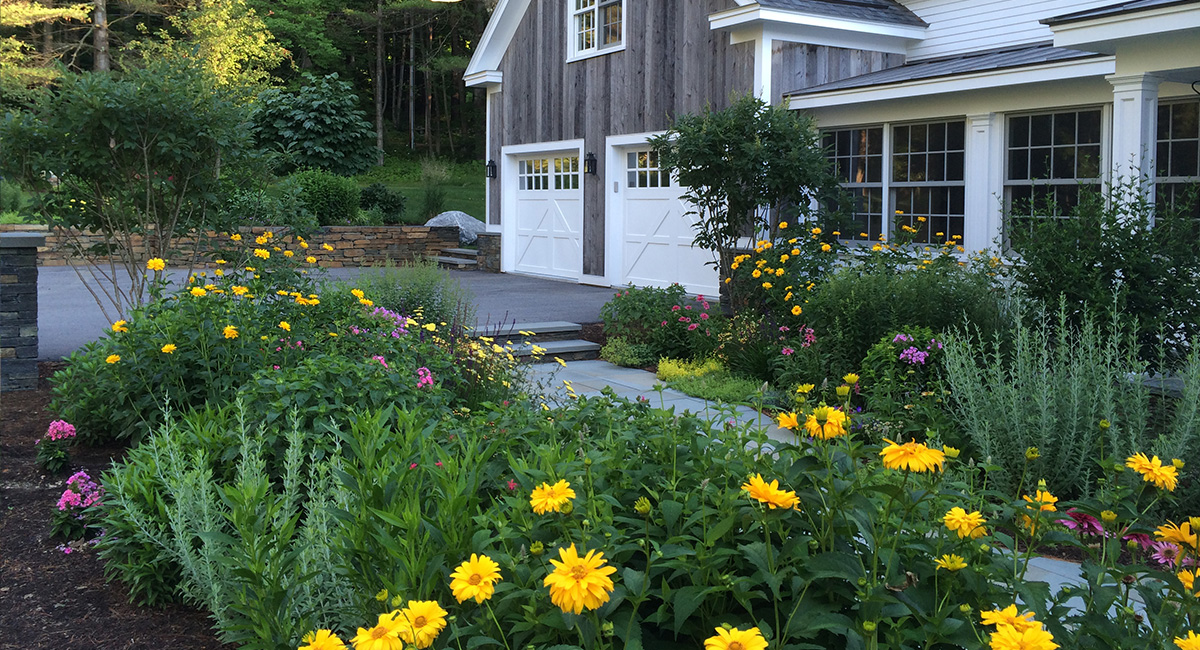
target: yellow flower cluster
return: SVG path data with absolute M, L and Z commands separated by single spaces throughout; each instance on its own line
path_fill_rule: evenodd
M 370 628 L 358 628 L 358 634 L 351 640 L 356 650 L 404 650 L 408 643 L 419 649 L 428 648 L 446 626 L 448 612 L 440 607 L 436 601 L 415 601 L 409 600 L 405 608 L 379 615 L 376 625 Z M 333 639 L 328 643 L 341 643 L 340 639 L 325 630 L 321 630 L 314 634 L 325 632 Z M 337 645 L 327 645 L 320 648 L 337 648 Z M 301 650 L 310 650 L 302 646 Z
M 737 628 L 728 629 L 715 627 L 716 635 L 707 639 L 704 646 L 705 650 L 764 650 L 768 647 L 768 643 L 757 627 L 744 630 Z
M 1138 453 L 1127 459 L 1126 466 L 1132 469 L 1141 476 L 1145 482 L 1153 483 L 1157 488 L 1172 491 L 1177 487 L 1178 471 L 1174 464 L 1164 466 L 1161 460 L 1156 456 L 1149 458 L 1143 453 Z
M 929 448 L 924 444 L 911 441 L 901 444 L 885 439 L 883 440 L 889 444 L 879 453 L 882 457 L 884 466 L 889 469 L 910 471 L 922 473 L 942 470 L 946 454 L 941 450 Z
M 814 409 L 805 422 L 805 427 L 809 434 L 815 438 L 822 440 L 827 440 L 846 435 L 848 420 L 844 412 L 829 406 L 822 405 Z
M 959 539 L 970 537 L 972 539 L 976 539 L 987 534 L 985 527 L 986 519 L 977 511 L 967 513 L 962 507 L 954 507 L 943 516 L 943 522 L 947 529 L 958 534 Z
M 996 627 L 990 638 L 990 650 L 1054 650 L 1060 646 L 1054 642 L 1053 634 L 1044 629 L 1043 625 L 1033 619 L 1033 612 L 1028 612 L 1018 615 L 1016 605 L 1010 605 L 1004 609 L 981 612 L 983 625 Z
M 752 498 L 766 505 L 771 509 L 798 509 L 800 501 L 795 492 L 780 489 L 778 480 L 773 480 L 768 484 L 759 473 L 749 478 L 748 482 L 742 485 L 741 489 L 746 492 Z

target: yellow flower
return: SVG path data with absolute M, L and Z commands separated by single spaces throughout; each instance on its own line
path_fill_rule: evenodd
M 241 296 L 247 294 L 249 290 L 247 287 L 239 285 L 234 285 L 231 289 L 233 293 L 237 296 Z
M 227 264 L 227 261 L 223 259 L 216 259 L 215 262 L 216 264 L 221 265 Z
M 388 613 L 379 615 L 377 624 L 370 629 L 358 628 L 357 634 L 352 640 L 355 650 L 404 650 L 404 644 L 399 637 L 397 628 L 401 623 L 397 620 L 401 614 L 398 610 Z
M 818 227 L 813 227 L 810 232 L 815 235 L 819 235 L 822 234 L 822 229 Z
M 801 315 L 802 311 L 802 309 L 800 305 L 794 305 L 791 310 L 791 312 L 793 316 L 797 316 Z
M 190 294 L 196 297 L 202 297 L 207 294 L 206 290 L 200 287 L 194 287 L 189 290 Z
M 224 338 L 229 339 L 235 339 L 238 337 L 239 333 L 236 327 L 231 325 L 224 326 L 223 332 Z
M 1040 625 L 1023 630 L 1017 630 L 1014 626 L 1000 625 L 990 638 L 990 650 L 1054 650 L 1060 646 L 1053 642 L 1053 637 L 1051 633 L 1043 629 Z
M 821 248 L 822 252 L 830 252 L 832 249 L 831 245 L 827 243 L 822 243 Z
M 957 533 L 960 539 L 969 537 L 972 539 L 976 539 L 986 534 L 986 529 L 982 526 L 987 520 L 977 511 L 967 513 L 962 507 L 955 507 L 946 513 L 943 519 L 944 525 L 950 530 Z
M 762 273 L 760 270 L 756 269 L 754 271 L 753 269 L 752 274 L 751 274 L 753 278 L 757 279 L 761 277 Z
M 767 505 L 771 509 L 781 508 L 788 509 L 798 508 L 799 500 L 794 491 L 780 490 L 778 480 L 773 480 L 768 484 L 759 473 L 749 478 L 748 482 L 742 485 L 741 489 L 747 492 L 751 498 Z
M 735 628 L 728 630 L 719 627 L 715 629 L 717 635 L 705 640 L 705 650 L 764 650 L 768 647 L 768 643 L 757 627 L 745 631 Z
M 486 555 L 480 556 L 473 553 L 469 560 L 463 562 L 451 575 L 451 589 L 454 596 L 460 603 L 472 598 L 478 603 L 482 603 L 493 595 L 495 583 L 502 579 L 498 564 Z
M 982 625 L 991 625 L 1012 627 L 1020 631 L 1035 628 L 1040 628 L 1040 623 L 1033 620 L 1034 613 L 1030 612 L 1018 615 L 1015 603 L 1002 610 L 994 610 L 986 612 L 981 611 Z
M 365 293 L 361 290 L 356 288 L 351 290 L 351 294 L 356 298 L 361 299 L 365 297 Z
M 778 228 L 782 230 L 788 228 L 788 222 L 784 221 L 781 221 L 778 226 Z
M 328 251 L 333 251 L 334 247 L 327 243 L 323 243 L 325 244 L 322 244 L 321 248 Z
M 372 300 L 363 298 L 358 301 L 363 305 L 369 307 L 375 306 Z
M 576 493 L 566 480 L 560 480 L 552 486 L 545 482 L 531 492 L 530 504 L 536 514 L 544 514 L 548 512 L 560 512 L 563 504 L 576 497 Z
M 860 379 L 859 375 L 853 373 L 849 373 L 843 376 L 843 380 L 845 383 L 852 386 L 858 383 Z
M 811 436 L 823 440 L 829 440 L 846 434 L 846 417 L 844 412 L 827 406 L 819 406 L 809 415 L 804 426 Z
M 161 348 L 161 352 L 167 354 L 172 354 L 177 348 L 176 344 L 168 343 Z
M 768 290 L 772 288 L 773 284 L 770 282 L 763 282 L 762 284 L 762 288 Z
M 1055 505 L 1059 499 L 1048 492 L 1040 489 L 1036 491 L 1034 498 L 1024 494 L 1022 498 L 1030 504 L 1036 504 L 1039 511 L 1046 512 L 1056 512 L 1057 510 Z M 1026 509 L 1033 509 L 1031 505 L 1027 505 Z
M 551 564 L 555 567 L 554 571 L 545 577 L 543 585 L 549 588 L 552 602 L 565 613 L 569 611 L 579 615 L 584 609 L 592 610 L 599 607 L 609 600 L 615 585 L 609 576 L 617 571 L 615 567 L 605 566 L 603 554 L 592 549 L 581 559 L 573 542 L 570 547 L 558 549 L 561 561 L 550 559 Z
M 307 645 L 300 646 L 298 650 L 345 650 L 346 646 L 340 638 L 330 630 L 326 629 L 321 629 L 306 634 L 301 641 Z
M 775 273 L 776 277 L 781 277 L 785 274 L 785 269 L 783 268 L 779 268 L 775 270 Z
M 287 250 L 283 252 L 284 256 L 289 258 L 294 256 L 294 252 L 290 250 Z
M 424 329 L 431 332 L 436 331 L 436 325 L 433 323 L 427 323 L 427 324 L 420 326 Z M 538 349 L 541 349 L 543 353 L 546 350 L 543 348 L 538 348 L 538 346 L 534 345 L 533 348 L 535 355 Z
M 937 569 L 945 569 L 952 572 L 960 570 L 968 566 L 963 557 L 953 554 L 947 554 L 935 559 L 935 564 Z
M 268 259 L 270 256 L 270 252 L 264 249 L 258 248 L 253 251 L 254 255 L 262 259 Z
M 241 241 L 243 237 L 239 234 L 234 234 L 229 237 L 233 241 Z
M 290 324 L 286 321 L 280 321 L 278 325 L 279 327 L 280 328 L 290 333 L 291 329 L 291 328 Z
M 268 238 L 265 234 L 255 238 L 255 243 L 261 246 L 267 244 Z
M 1189 630 L 1186 637 L 1176 637 L 1174 640 L 1175 645 L 1181 650 L 1200 650 L 1200 636 L 1197 636 L 1194 631 Z
M 160 258 L 152 258 L 147 261 L 146 268 L 153 271 L 163 271 L 165 268 L 165 261 Z
M 447 612 L 435 601 L 413 601 L 409 600 L 406 609 L 401 610 L 396 618 L 396 631 L 398 635 L 404 642 L 412 644 L 421 649 L 429 647 L 447 624 Z
M 1168 520 L 1167 524 L 1157 527 L 1155 534 L 1155 538 L 1160 541 L 1170 542 L 1176 544 L 1189 546 L 1193 549 L 1200 549 L 1198 542 L 1199 535 L 1193 529 L 1190 523 L 1186 521 L 1178 526 Z
M 318 261 L 315 257 L 311 256 L 307 256 L 305 259 L 306 262 L 310 264 L 314 264 Z
M 106 359 L 106 364 L 115 364 L 120 362 L 121 358 L 118 354 L 110 354 Z
M 301 237 L 299 240 L 299 244 L 302 248 L 307 249 L 309 248 L 309 244 L 304 240 Z
M 947 458 L 953 459 L 957 459 L 960 455 L 961 451 L 957 448 L 947 445 L 943 445 L 943 450 Z
M 945 456 L 943 451 L 930 448 L 923 444 L 911 441 L 902 444 L 898 444 L 885 438 L 885 442 L 890 443 L 880 451 L 883 464 L 887 469 L 921 472 L 931 471 L 935 469 L 942 471 Z
M 1102 521 L 1106 524 L 1110 525 L 1116 522 L 1117 518 L 1117 514 L 1110 510 L 1105 510 L 1100 513 Z
M 816 386 L 813 384 L 809 383 L 797 386 L 796 391 L 797 393 L 802 395 L 810 393 Z
M 778 426 L 785 429 L 793 430 L 800 426 L 796 412 L 782 412 L 778 415 L 777 420 Z
M 123 320 L 118 320 L 112 324 L 111 328 L 114 333 L 124 333 L 128 332 L 127 321 Z
M 1173 491 L 1177 485 L 1177 469 L 1173 464 L 1164 466 L 1160 459 L 1156 455 L 1148 459 L 1145 454 L 1140 452 L 1127 459 L 1126 465 L 1142 476 L 1144 481 L 1153 483 L 1157 488 Z

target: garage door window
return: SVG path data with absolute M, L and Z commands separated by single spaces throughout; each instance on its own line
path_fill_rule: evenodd
M 565 189 L 579 189 L 579 157 L 576 156 L 554 158 L 554 189 L 562 190 Z
M 518 164 L 519 190 L 550 190 L 549 168 L 549 160 L 542 158 L 520 160 Z
M 632 188 L 646 188 L 671 187 L 670 174 L 659 167 L 658 153 L 647 150 L 627 153 L 627 164 L 628 186 Z

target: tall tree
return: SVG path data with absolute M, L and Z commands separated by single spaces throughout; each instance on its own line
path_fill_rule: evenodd
M 25 103 L 32 98 L 32 89 L 45 85 L 57 77 L 53 51 L 39 53 L 31 43 L 34 39 L 35 29 L 40 26 L 46 31 L 55 22 L 65 20 L 87 21 L 90 7 L 89 3 L 74 3 L 55 7 L 24 0 L 0 0 L 0 30 L 11 34 L 0 39 L 0 105 Z M 25 30 L 26 41 L 10 33 Z
M 95 0 L 92 17 L 94 33 L 93 31 L 94 52 L 93 71 L 107 71 L 111 69 L 109 53 L 109 38 L 106 0 Z

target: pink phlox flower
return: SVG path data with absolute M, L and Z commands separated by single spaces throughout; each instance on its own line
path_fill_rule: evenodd
M 67 510 L 68 507 L 79 507 L 83 504 L 80 495 L 70 489 L 66 489 L 62 494 L 57 504 L 58 510 L 63 511 Z
M 929 353 L 921 350 L 915 347 L 909 347 L 900 353 L 899 359 L 911 365 L 924 365 Z
M 47 429 L 46 438 L 53 441 L 76 437 L 76 430 L 74 426 L 63 420 L 52 421 Z
M 893 339 L 892 343 L 905 342 L 911 342 L 912 338 L 907 335 L 903 333 L 898 333 Z
M 417 369 L 417 376 L 418 378 L 417 387 L 420 388 L 433 385 L 434 381 L 431 371 L 426 367 L 421 367 Z
M 372 359 L 379 362 L 387 370 L 389 367 L 384 357 L 379 355 L 373 355 Z
M 1099 536 L 1104 534 L 1104 529 L 1100 521 L 1096 517 L 1072 508 L 1067 511 L 1068 519 L 1061 519 L 1056 522 L 1071 530 L 1076 531 L 1082 535 L 1089 536 Z

